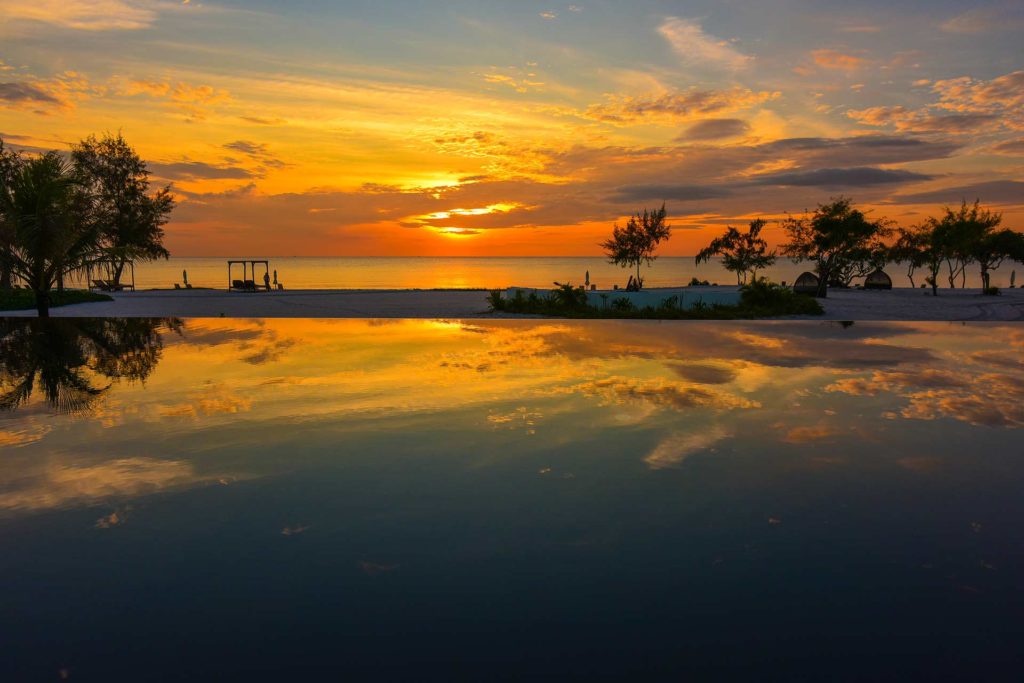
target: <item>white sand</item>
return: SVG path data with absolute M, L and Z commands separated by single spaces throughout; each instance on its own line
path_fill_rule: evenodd
M 249 293 L 203 290 L 172 290 L 114 294 L 115 301 L 54 308 L 51 315 L 78 317 L 169 317 L 310 318 L 456 318 L 510 317 L 488 313 L 485 291 L 297 291 Z M 976 290 L 941 290 L 937 299 L 920 290 L 896 289 L 890 292 L 832 291 L 824 302 L 826 317 L 812 319 L 868 321 L 895 320 L 921 321 L 1024 320 L 1024 289 L 1006 290 L 1000 297 L 984 297 Z M 33 310 L 0 315 L 35 315 Z

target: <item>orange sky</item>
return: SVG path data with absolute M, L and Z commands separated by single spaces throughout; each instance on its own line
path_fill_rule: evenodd
M 1010 3 L 974 4 L 969 12 L 950 0 L 851 10 L 849 3 L 776 0 L 741 9 L 718 1 L 566 4 L 477 2 L 299 3 L 118 0 L 2 0 L 0 30 L 0 137 L 23 150 L 60 149 L 90 133 L 120 130 L 149 162 L 156 182 L 173 184 L 180 202 L 166 235 L 174 255 L 593 255 L 615 221 L 666 201 L 677 232 L 663 254 L 693 255 L 725 224 L 801 211 L 842 193 L 906 225 L 950 203 L 979 198 L 1005 213 L 1009 227 L 1024 227 L 1024 66 L 1017 41 L 1024 11 Z

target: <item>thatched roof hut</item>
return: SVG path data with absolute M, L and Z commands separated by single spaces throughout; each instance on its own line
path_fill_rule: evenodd
M 866 277 L 864 288 L 868 290 L 890 290 L 894 287 L 891 277 L 882 270 L 880 268 Z
M 809 272 L 805 272 L 798 278 L 794 284 L 794 293 L 816 295 L 818 291 L 820 280 L 816 274 Z

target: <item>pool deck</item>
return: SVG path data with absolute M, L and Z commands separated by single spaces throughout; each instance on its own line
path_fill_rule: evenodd
M 338 290 L 237 293 L 214 290 L 161 290 L 112 294 L 115 301 L 83 304 L 52 309 L 52 316 L 89 317 L 296 318 L 383 318 L 442 319 L 519 317 L 489 313 L 485 291 L 396 291 Z M 826 316 L 808 319 L 872 321 L 1024 321 L 1024 289 L 1005 290 L 999 297 L 985 297 L 977 290 L 940 290 L 940 297 L 934 297 L 919 290 L 906 288 L 883 292 L 857 291 L 832 291 L 824 304 Z M 0 312 L 1 316 L 33 316 L 35 311 Z

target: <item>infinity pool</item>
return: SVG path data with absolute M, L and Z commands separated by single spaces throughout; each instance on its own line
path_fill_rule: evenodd
M 299 680 L 568 677 L 817 679 L 1010 678 L 1024 666 L 1024 327 L 1017 325 L 450 321 L 0 320 L 0 680 Z

